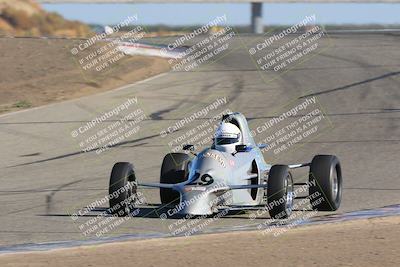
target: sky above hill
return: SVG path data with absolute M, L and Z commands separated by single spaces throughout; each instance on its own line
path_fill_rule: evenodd
M 51 11 L 55 11 L 70 19 L 76 19 L 87 23 L 108 24 L 116 24 L 128 16 L 133 14 L 137 14 L 141 23 L 148 25 L 156 24 L 177 25 L 194 25 L 203 24 L 211 19 L 226 13 L 229 24 L 238 25 L 245 25 L 249 24 L 250 18 L 250 4 L 45 4 L 44 9 Z M 317 18 L 317 23 L 324 24 L 342 24 L 346 23 L 365 24 L 371 23 L 390 24 L 400 24 L 400 4 L 263 4 L 263 19 L 265 24 L 293 24 L 299 21 L 307 15 L 316 14 Z

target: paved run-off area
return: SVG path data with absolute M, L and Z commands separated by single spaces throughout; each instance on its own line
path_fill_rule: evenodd
M 69 215 L 107 195 L 109 174 L 113 164 L 118 161 L 132 161 L 136 167 L 137 177 L 143 181 L 158 181 L 161 162 L 164 155 L 170 151 L 169 145 L 182 134 L 205 122 L 214 115 L 227 109 L 244 113 L 249 120 L 250 127 L 256 129 L 274 117 L 306 100 L 301 96 L 316 97 L 319 109 L 325 113 L 321 128 L 313 135 L 282 151 L 268 151 L 264 154 L 267 161 L 274 163 L 292 163 L 310 161 L 315 154 L 336 154 L 341 161 L 344 179 L 343 201 L 339 213 L 400 203 L 400 138 L 400 64 L 399 35 L 389 33 L 384 34 L 335 34 L 320 39 L 318 51 L 291 65 L 288 71 L 262 71 L 257 68 L 246 47 L 251 47 L 260 37 L 247 36 L 237 37 L 231 40 L 228 52 L 213 62 L 204 64 L 190 71 L 173 71 L 147 81 L 118 90 L 0 117 L 0 177 L 1 181 L 0 198 L 0 245 L 5 246 L 15 244 L 68 240 L 84 240 L 96 237 L 94 233 L 84 236 L 82 230 L 87 222 L 96 217 L 96 211 L 73 220 Z M 89 138 L 88 132 L 73 138 L 70 133 L 99 116 L 124 103 L 129 99 L 137 99 L 137 103 L 130 106 L 130 111 L 142 110 L 147 117 L 137 125 L 141 127 L 130 134 L 118 145 L 99 154 L 94 151 L 83 153 L 81 144 Z M 159 203 L 158 190 L 142 190 L 147 205 L 140 217 L 129 218 L 104 236 L 169 234 L 174 220 L 161 220 L 156 216 L 144 216 Z M 208 114 L 184 125 L 179 131 L 163 137 L 161 132 L 217 100 L 226 97 L 227 102 Z M 226 216 L 207 225 L 207 229 L 245 225 L 250 223 L 247 214 Z M 95 133 L 123 118 L 119 115 L 92 127 L 91 131 Z M 306 171 L 293 172 L 296 178 L 301 180 Z M 254 138 L 259 142 L 267 137 L 266 133 L 261 133 Z M 260 222 L 269 216 L 263 215 Z M 314 216 L 319 216 L 327 213 L 318 213 Z

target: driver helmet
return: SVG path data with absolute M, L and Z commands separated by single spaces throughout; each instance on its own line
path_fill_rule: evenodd
M 236 151 L 235 146 L 241 144 L 242 142 L 242 137 L 240 129 L 235 125 L 231 123 L 226 122 L 222 122 L 219 126 L 216 132 L 214 143 L 215 147 L 217 150 L 226 152 L 230 153 L 234 153 Z

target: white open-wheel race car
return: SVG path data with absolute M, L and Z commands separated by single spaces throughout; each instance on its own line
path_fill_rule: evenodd
M 134 209 L 138 186 L 160 188 L 161 205 L 174 207 L 178 214 L 203 215 L 210 215 L 216 213 L 221 207 L 244 210 L 256 207 L 262 207 L 267 208 L 272 218 L 288 218 L 292 212 L 295 195 L 294 191 L 295 186 L 308 186 L 308 197 L 316 194 L 320 196 L 320 200 L 311 203 L 313 209 L 323 211 L 333 211 L 339 208 L 342 195 L 342 175 L 340 163 L 337 157 L 332 155 L 316 155 L 310 163 L 306 163 L 287 165 L 271 165 L 266 163 L 261 150 L 265 145 L 257 145 L 251 135 L 246 118 L 239 112 L 224 115 L 210 147 L 206 148 L 197 154 L 192 145 L 185 145 L 182 149 L 188 153 L 170 153 L 165 156 L 161 166 L 160 183 L 138 182 L 133 166 L 130 162 L 117 162 L 112 169 L 109 186 L 110 203 L 110 212 L 119 216 L 126 216 Z M 309 167 L 309 181 L 305 183 L 294 183 L 291 170 L 302 167 Z

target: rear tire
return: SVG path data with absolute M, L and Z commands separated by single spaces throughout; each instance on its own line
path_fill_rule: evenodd
M 283 219 L 287 218 L 291 215 L 292 211 L 293 201 L 293 180 L 287 165 L 275 165 L 270 168 L 267 187 L 268 208 L 270 216 L 275 219 Z
M 109 189 L 109 193 L 110 197 L 109 202 L 110 208 L 110 212 L 119 216 L 124 216 L 129 215 L 130 210 L 133 208 L 133 204 L 135 200 L 137 188 L 135 183 L 136 179 L 132 163 L 124 162 L 117 162 L 113 167 L 110 178 Z
M 342 196 L 342 175 L 340 163 L 337 157 L 332 155 L 316 155 L 313 159 L 311 163 L 309 177 L 310 186 L 309 189 L 309 195 L 311 204 L 313 209 L 321 211 L 334 211 L 338 209 L 340 205 Z
M 188 171 L 186 167 L 188 162 L 190 158 L 187 154 L 183 153 L 169 153 L 164 157 L 161 169 L 160 179 L 160 183 L 173 184 L 183 182 L 187 180 L 187 175 Z M 160 198 L 162 204 L 174 205 L 179 204 L 180 200 L 180 193 L 172 189 L 164 188 L 160 188 Z

